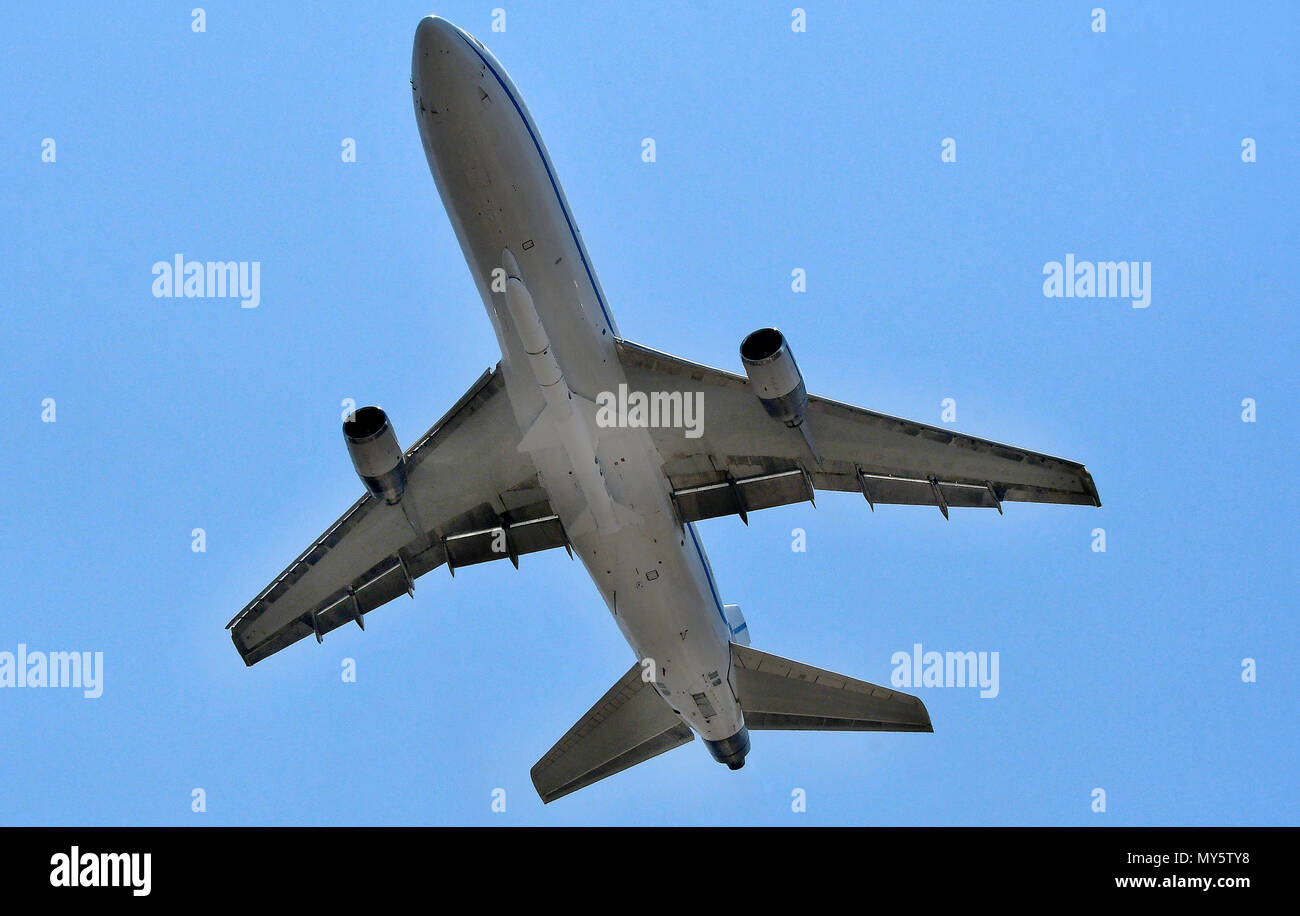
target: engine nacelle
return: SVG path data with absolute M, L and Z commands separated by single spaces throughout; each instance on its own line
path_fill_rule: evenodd
M 400 502 L 406 483 L 405 458 L 386 413 L 378 407 L 368 406 L 355 410 L 351 419 L 344 422 L 343 430 L 349 454 L 355 469 L 369 492 L 377 499 L 383 499 L 389 506 Z
M 808 404 L 808 398 L 803 378 L 787 342 L 779 330 L 772 328 L 763 328 L 750 333 L 741 343 L 740 353 L 744 369 L 759 399 L 770 416 L 785 423 L 789 427 L 798 427 L 804 422 Z

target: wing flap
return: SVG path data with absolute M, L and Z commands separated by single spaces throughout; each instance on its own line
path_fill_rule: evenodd
M 568 546 L 568 539 L 558 515 L 550 514 L 543 517 L 511 523 L 502 520 L 492 527 L 444 536 L 443 543 L 447 561 L 452 569 L 507 558 L 517 566 L 519 556 L 552 548 Z
M 814 500 L 814 489 L 811 476 L 801 468 L 737 479 L 728 475 L 722 482 L 675 490 L 672 496 L 682 520 L 687 522 L 735 514 L 744 516 L 750 511 Z

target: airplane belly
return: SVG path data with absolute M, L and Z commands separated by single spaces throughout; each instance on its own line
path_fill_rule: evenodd
M 452 25 L 426 20 L 413 52 L 412 75 L 413 102 L 424 148 L 436 185 L 496 333 L 508 371 L 533 388 L 515 324 L 505 305 L 501 252 L 508 249 L 517 261 L 542 321 L 552 338 L 566 343 L 561 362 L 572 387 L 589 396 L 600 390 L 600 374 L 618 362 L 614 352 L 616 329 L 550 160 L 522 101 L 499 62 Z M 537 395 L 521 391 L 517 399 L 511 387 L 521 425 L 530 421 L 541 403 Z
M 729 632 L 698 541 L 675 517 L 655 446 L 644 429 L 597 428 L 581 406 L 627 382 L 614 347 L 617 331 L 553 168 L 524 104 L 500 64 L 481 45 L 448 23 L 427 18 L 420 25 L 412 60 L 413 103 L 425 152 L 440 195 L 501 346 L 502 365 L 510 400 L 528 452 L 577 553 L 660 696 L 707 740 L 735 736 L 744 722 L 730 685 Z M 551 355 L 540 360 L 539 325 Z M 515 273 L 523 291 L 507 282 Z
M 729 681 L 731 658 L 728 632 L 719 606 L 715 601 L 689 534 L 672 522 L 629 526 L 610 536 L 595 535 L 574 539 L 574 548 L 605 599 L 614 620 L 642 663 L 643 676 L 679 715 L 705 738 L 720 739 L 736 734 L 744 720 Z

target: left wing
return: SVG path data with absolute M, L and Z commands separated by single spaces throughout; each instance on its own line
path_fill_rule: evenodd
M 364 614 L 413 589 L 415 578 L 446 563 L 454 573 L 456 567 L 508 557 L 517 567 L 519 555 L 568 544 L 563 527 L 551 509 L 530 458 L 515 449 L 521 437 L 498 369 L 486 371 L 453 408 L 406 453 L 407 482 L 401 505 L 389 505 L 366 493 L 227 625 L 240 655 L 249 666 L 307 636 L 324 634 L 353 620 L 364 629 Z M 410 518 L 418 519 L 423 530 L 416 530 Z
M 776 506 L 812 500 L 816 489 L 861 493 L 870 504 L 926 505 L 940 508 L 946 518 L 950 507 L 997 508 L 1006 500 L 1101 506 L 1089 471 L 1074 462 L 874 412 L 816 396 L 809 396 L 806 423 L 819 451 L 815 457 L 798 432 L 767 416 L 746 378 L 625 341 L 617 342 L 630 390 L 662 393 L 703 394 L 702 435 L 692 439 L 681 429 L 663 425 L 647 429 L 662 456 L 679 516 L 687 522 Z

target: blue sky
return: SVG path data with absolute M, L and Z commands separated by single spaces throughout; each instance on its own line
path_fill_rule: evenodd
M 1289 4 L 1106 4 L 1106 33 L 1093 32 L 1089 9 L 1097 3 L 807 4 L 807 32 L 791 31 L 790 4 L 506 4 L 506 31 L 492 32 L 491 3 L 208 5 L 205 34 L 190 31 L 190 4 L 6 6 L 0 130 L 5 369 L 3 463 L 11 489 L 0 536 L 9 594 L 0 617 L 0 650 L 103 651 L 104 696 L 65 689 L 0 689 L 0 824 L 1297 824 L 1296 415 L 1297 10 Z M 543 808 L 527 770 L 628 667 L 632 657 L 579 564 L 556 552 L 420 579 L 416 594 L 370 614 L 366 633 L 349 627 L 245 670 L 222 626 L 361 493 L 338 433 L 342 399 L 384 405 L 409 445 L 498 357 L 495 340 L 429 175 L 411 111 L 408 64 L 415 23 L 435 11 L 480 37 L 511 72 L 542 132 L 623 335 L 734 372 L 741 336 L 768 323 L 785 330 L 814 393 L 936 424 L 945 398 L 956 400 L 956 430 L 1086 462 L 1105 508 L 1009 504 L 1006 513 L 867 506 L 849 494 L 700 526 L 724 600 L 743 605 L 757 648 L 884 684 L 896 651 L 998 651 L 1000 695 L 959 688 L 922 688 L 934 735 L 755 733 L 747 768 L 729 773 L 696 742 Z M 261 303 L 152 297 L 152 264 L 174 256 L 261 262 Z M 1065 257 L 1152 262 L 1152 303 L 1043 297 L 1042 265 Z M 356 659 L 357 684 L 341 682 L 341 659 Z M 792 269 L 807 270 L 807 292 L 790 291 Z M 807 530 L 807 552 L 791 551 L 791 529 Z M 940 162 L 942 139 L 956 140 L 957 162 Z M 657 162 L 641 161 L 642 138 L 656 139 Z M 1242 682 L 1242 659 L 1256 659 L 1258 682 Z M 490 811 L 493 789 L 506 789 L 506 813 Z M 207 552 L 191 551 L 193 528 L 206 529 Z M 1257 162 L 1241 161 L 1244 137 L 1256 140 Z M 206 813 L 190 811 L 194 787 L 206 792 Z M 351 137 L 358 161 L 341 162 L 340 142 Z M 1256 400 L 1257 422 L 1242 422 L 1244 398 Z

